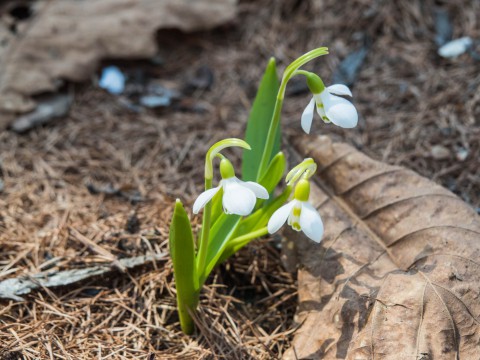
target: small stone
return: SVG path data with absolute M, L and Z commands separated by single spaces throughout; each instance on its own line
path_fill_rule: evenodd
M 469 37 L 461 37 L 463 38 L 456 39 L 446 43 L 438 49 L 438 54 L 445 58 L 455 58 L 461 55 L 467 51 L 471 47 L 473 43 L 472 39 Z
M 171 103 L 171 98 L 168 96 L 166 96 L 146 95 L 141 97 L 140 100 L 141 105 L 142 105 L 149 108 L 168 107 Z
M 441 145 L 436 145 L 431 148 L 431 154 L 434 159 L 438 160 L 442 160 L 449 159 L 451 155 L 450 150 L 445 147 Z
M 33 128 L 47 123 L 54 119 L 65 116 L 69 110 L 73 99 L 71 95 L 67 94 L 54 94 L 43 98 L 38 104 L 38 106 L 31 112 L 23 115 L 19 117 L 12 123 L 11 128 L 14 132 L 21 134 L 24 133 Z
M 102 70 L 102 74 L 99 82 L 99 86 L 107 91 L 112 94 L 116 94 L 116 95 L 120 94 L 124 91 L 125 85 L 125 80 L 126 82 L 125 76 L 118 67 L 114 66 L 108 66 Z
M 456 156 L 457 160 L 461 161 L 461 162 L 465 161 L 469 154 L 469 151 L 467 149 L 463 148 L 459 148 L 456 153 Z

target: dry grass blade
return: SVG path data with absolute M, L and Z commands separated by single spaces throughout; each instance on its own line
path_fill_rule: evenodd
M 86 246 L 90 248 L 95 252 L 101 255 L 108 260 L 115 266 L 123 272 L 125 272 L 126 268 L 113 254 L 85 236 L 73 228 L 71 226 L 69 229 L 71 233 L 75 238 Z

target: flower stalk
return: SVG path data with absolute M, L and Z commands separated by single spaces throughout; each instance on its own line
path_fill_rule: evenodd
M 220 141 L 211 146 L 206 155 L 205 162 L 205 191 L 212 189 L 213 177 L 213 161 L 215 157 L 225 158 L 219 152 L 230 147 L 240 147 L 249 150 L 251 149 L 248 143 L 243 140 L 235 138 L 228 138 Z M 197 274 L 202 274 L 205 267 L 206 255 L 208 247 L 211 217 L 212 205 L 210 201 L 205 205 L 202 223 L 202 228 L 198 246 L 199 249 L 196 261 Z
M 295 76 L 298 69 L 310 61 L 318 57 L 328 54 L 328 48 L 322 47 L 313 50 L 305 54 L 294 61 L 286 68 L 277 94 L 274 110 L 271 121 L 263 154 L 261 160 L 257 175 L 257 179 L 261 178 L 264 174 L 268 166 L 269 156 L 271 153 L 273 148 L 275 137 L 275 132 L 280 121 L 281 112 L 287 84 L 292 77 Z

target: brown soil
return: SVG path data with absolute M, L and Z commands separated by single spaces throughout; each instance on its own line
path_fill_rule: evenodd
M 180 89 L 200 66 L 208 66 L 216 78 L 210 90 L 197 90 L 168 110 L 137 113 L 129 110 L 116 98 L 88 83 L 75 87 L 75 103 L 68 117 L 21 136 L 8 131 L 0 134 L 0 164 L 4 188 L 0 196 L 0 280 L 48 270 L 65 270 L 109 261 L 71 235 L 76 230 L 119 258 L 167 250 L 168 226 L 173 202 L 178 196 L 189 206 L 202 187 L 203 154 L 213 142 L 225 137 L 242 137 L 248 112 L 262 71 L 270 55 L 277 58 L 280 69 L 302 53 L 319 46 L 328 46 L 332 54 L 309 65 L 329 82 L 333 70 L 347 54 L 361 46 L 362 33 L 372 39 L 369 53 L 352 90 L 361 118 L 359 127 L 348 131 L 314 122 L 313 134 L 328 134 L 353 144 L 372 157 L 408 167 L 451 189 L 476 208 L 480 207 L 480 126 L 479 63 L 466 54 L 453 61 L 437 57 L 433 21 L 434 1 L 388 2 L 351 1 L 348 6 L 339 1 L 240 1 L 237 24 L 211 32 L 186 35 L 172 30 L 158 33 L 162 66 L 144 62 L 120 64 L 130 74 L 139 69 Z M 128 274 L 117 274 L 60 289 L 45 289 L 25 296 L 25 302 L 3 301 L 0 311 L 0 359 L 90 359 L 97 358 L 154 359 L 184 358 L 267 359 L 281 357 L 294 332 L 293 317 L 296 306 L 295 278 L 281 267 L 278 239 L 254 242 L 215 272 L 202 294 L 197 333 L 191 337 L 182 336 L 176 315 L 171 263 L 165 260 Z M 447 6 L 454 22 L 454 36 L 480 37 L 479 2 L 459 1 Z M 306 93 L 287 97 L 281 124 L 288 135 L 300 134 L 299 117 L 310 96 Z M 444 146 L 449 152 L 441 161 L 434 150 Z M 109 186 L 122 191 L 109 196 L 101 191 Z M 464 160 L 457 159 L 464 150 L 468 153 Z

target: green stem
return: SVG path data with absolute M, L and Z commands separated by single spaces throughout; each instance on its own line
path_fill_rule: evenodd
M 265 146 L 257 174 L 257 180 L 259 180 L 264 174 L 267 169 L 270 159 L 274 144 L 276 129 L 278 128 L 286 87 L 289 80 L 295 75 L 299 68 L 308 62 L 320 56 L 328 54 L 328 49 L 324 47 L 315 49 L 303 55 L 294 61 L 286 68 L 279 88 L 272 118 L 269 129 Z
M 309 76 L 311 73 L 307 71 L 303 70 L 296 70 L 294 73 L 294 75 L 300 75 Z
M 204 209 L 201 234 L 199 241 L 199 250 L 197 256 L 197 274 L 202 274 L 205 266 L 206 259 L 206 255 L 208 247 L 210 227 L 211 213 L 212 204 L 210 200 L 205 206 Z M 212 188 L 212 178 L 205 178 L 205 191 Z
M 281 111 L 283 104 L 283 98 L 280 98 L 281 91 L 283 83 L 283 80 L 280 87 L 275 105 L 273 114 L 272 118 L 268 132 L 265 147 L 262 156 L 257 175 L 256 179 L 257 181 L 262 178 L 268 166 L 273 148 L 275 140 L 275 133 L 279 123 L 280 119 Z
M 251 240 L 265 235 L 268 234 L 268 230 L 267 226 L 257 230 L 246 234 L 235 238 L 229 241 L 229 246 L 233 246 L 241 244 L 246 241 L 250 241 Z
M 243 140 L 234 138 L 228 138 L 218 142 L 211 146 L 206 155 L 205 162 L 205 191 L 206 191 L 212 188 L 213 174 L 213 161 L 215 157 L 219 157 L 220 159 L 224 159 L 224 156 L 219 152 L 230 147 L 240 147 L 249 150 L 251 149 L 248 143 Z M 196 266 L 197 274 L 202 274 L 204 270 L 209 241 L 212 206 L 212 201 L 210 201 L 205 205 L 203 216 L 201 234 L 198 245 L 198 252 L 195 260 Z

